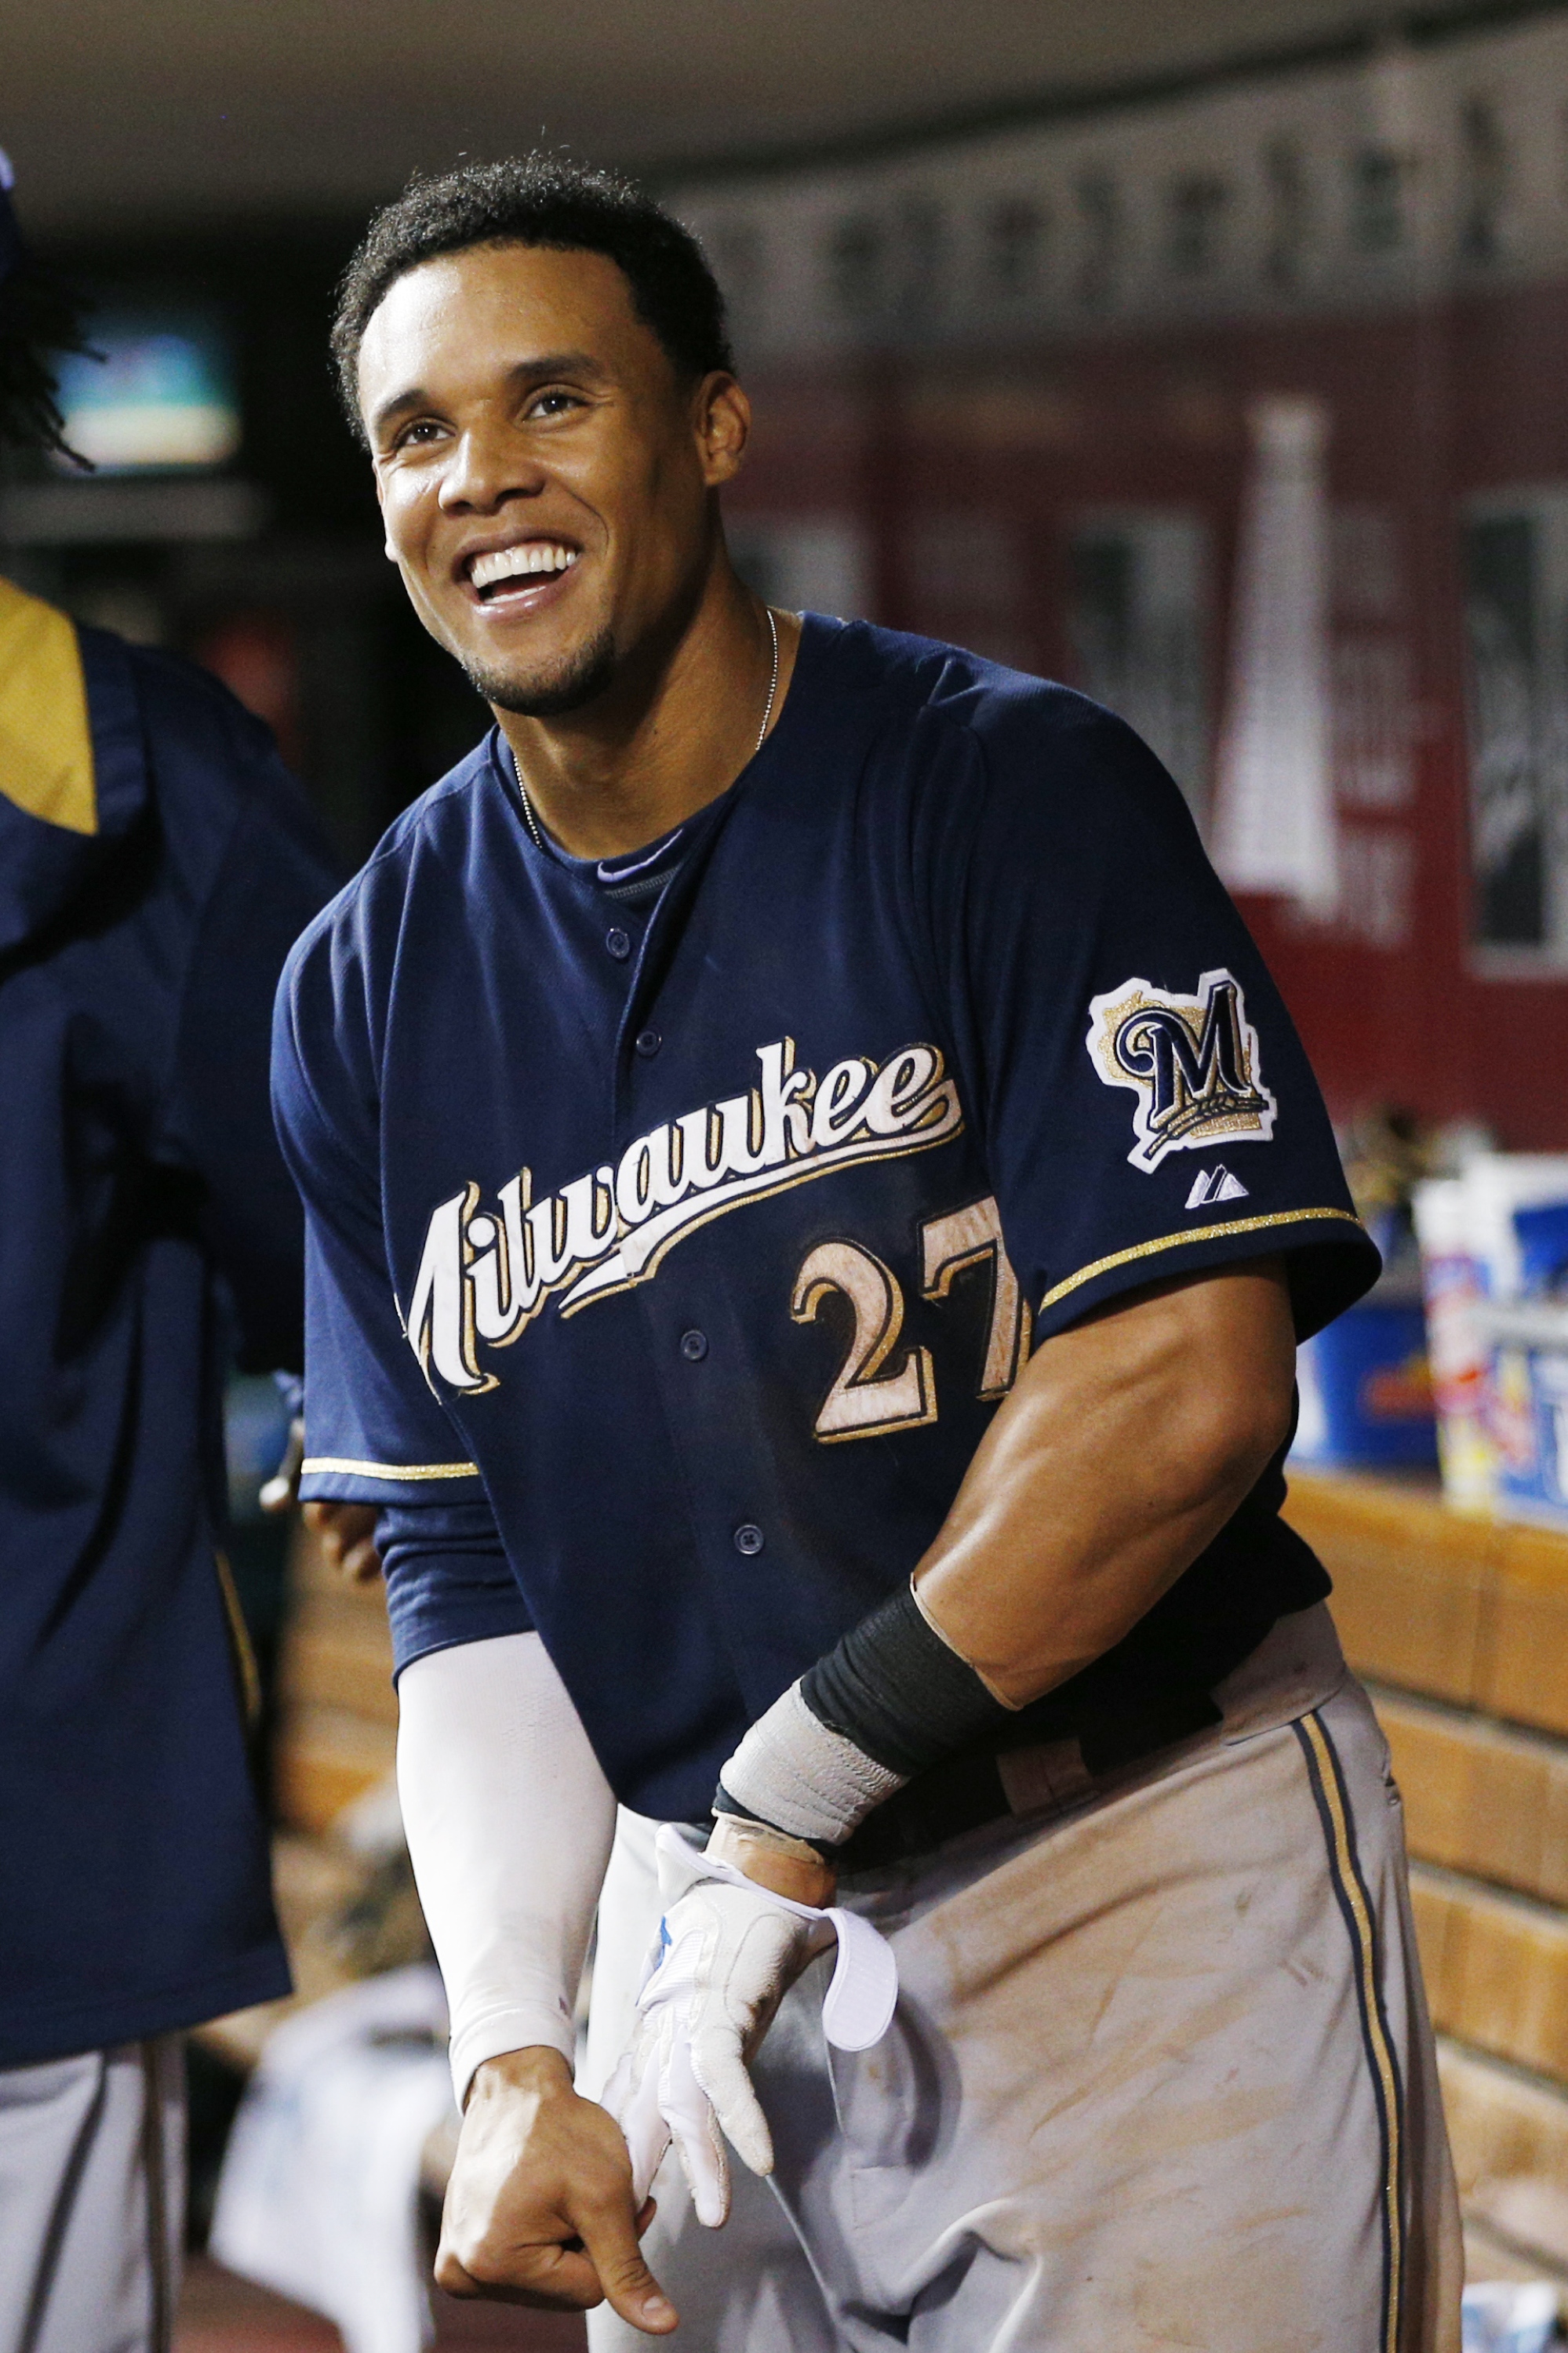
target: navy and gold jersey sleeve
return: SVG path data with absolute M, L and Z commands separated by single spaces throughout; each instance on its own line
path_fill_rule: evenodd
M 1032 688 L 990 697 L 973 723 L 968 830 L 948 835 L 948 873 L 932 875 L 935 944 L 946 957 L 960 1047 L 996 1188 L 1007 1245 L 1043 1337 L 1111 1296 L 1150 1282 L 1275 1252 L 1287 1253 L 1298 1329 L 1306 1337 L 1350 1304 L 1376 1277 L 1378 1255 L 1354 1216 L 1325 1107 L 1294 1028 L 1237 912 L 1212 870 L 1178 788 L 1131 730 L 1096 706 L 1061 690 Z
M 437 1497 L 469 1504 L 483 1497 L 479 1474 L 408 1344 L 387 1258 L 381 1219 L 376 1082 L 366 1028 L 353 896 L 345 894 L 299 944 L 285 971 L 275 1008 L 272 1076 L 274 1110 L 282 1148 L 305 1208 L 307 1398 L 303 1497 L 414 1504 Z
M 376 1118 L 352 901 L 344 901 L 300 943 L 280 988 L 274 1020 L 273 1094 L 280 1137 L 306 1209 L 306 1454 L 301 1485 L 302 1497 L 375 1503 L 397 1671 L 425 1652 L 531 1629 L 532 1621 L 509 1565 L 482 1482 L 408 1345 L 387 1261 L 380 1217 Z
M 532 1620 L 518 1590 L 488 1501 L 471 1503 L 440 1501 L 385 1504 L 377 1516 L 376 1537 L 384 1574 L 396 1674 L 419 1656 L 471 1641 L 532 1630 Z

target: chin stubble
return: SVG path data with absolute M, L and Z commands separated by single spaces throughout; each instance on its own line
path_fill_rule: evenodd
M 522 679 L 464 662 L 466 674 L 479 694 L 493 707 L 522 716 L 547 719 L 580 709 L 608 687 L 616 669 L 612 632 L 608 626 L 594 639 L 562 659 L 555 668 Z

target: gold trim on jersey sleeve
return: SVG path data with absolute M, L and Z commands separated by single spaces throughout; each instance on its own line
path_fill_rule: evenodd
M 66 615 L 0 579 L 0 793 L 28 816 L 78 835 L 93 836 L 98 828 L 93 750 L 80 649 L 74 626 Z
M 373 1478 L 393 1482 L 433 1482 L 479 1476 L 478 1466 L 471 1461 L 415 1465 L 397 1465 L 345 1458 L 306 1458 L 302 1464 L 302 1477 L 320 1473 L 338 1473 Z
M 1051 1289 L 1041 1301 L 1039 1312 L 1043 1316 L 1059 1300 L 1108 1271 L 1162 1252 L 1212 1239 L 1259 1232 L 1303 1222 L 1329 1219 L 1346 1222 L 1364 1231 L 1355 1214 L 1336 1208 L 1312 1208 L 1227 1220 L 1148 1241 L 1111 1254 L 1088 1264 Z

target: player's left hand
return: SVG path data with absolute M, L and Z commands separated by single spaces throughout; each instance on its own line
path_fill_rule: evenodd
M 302 1517 L 317 1542 L 325 1563 L 348 1584 L 368 1585 L 381 1576 L 381 1561 L 374 1539 L 378 1513 L 376 1506 L 330 1501 L 311 1501 L 302 1505 Z
M 713 1862 L 667 1824 L 656 1841 L 665 1915 L 639 2000 L 635 2032 L 601 2098 L 620 2125 L 631 2154 L 634 2198 L 641 2205 L 673 2138 L 702 2224 L 715 2229 L 726 2220 L 731 2198 L 726 2137 L 754 2173 L 768 2175 L 775 2164 L 771 2135 L 747 2070 L 789 1988 L 818 1954 L 839 1943 L 839 1960 L 824 2007 L 824 2031 L 842 2049 L 867 2048 L 885 2031 L 896 1999 L 896 1971 L 891 1950 L 869 1923 L 839 1909 L 821 1910 L 778 1896 L 726 1863 Z
M 367 1584 L 381 1575 L 381 1562 L 374 1540 L 378 1512 L 376 1506 L 319 1499 L 303 1504 L 303 1518 L 328 1565 L 349 1584 Z M 295 1411 L 291 1419 L 284 1451 L 272 1476 L 261 1485 L 258 1500 L 263 1513 L 273 1517 L 293 1510 L 298 1504 L 305 1449 L 305 1425 L 302 1414 Z

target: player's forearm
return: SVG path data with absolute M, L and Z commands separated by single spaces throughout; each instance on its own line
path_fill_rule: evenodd
M 399 1678 L 398 1787 L 411 1860 L 450 2007 L 452 2072 L 460 2105 L 478 2065 L 503 2052 L 549 2045 L 570 2063 L 574 2046 L 572 2006 L 614 1830 L 615 1802 L 574 1708 L 536 1634 L 517 1634 L 460 1646 L 416 1660 Z
M 768 1883 L 805 1902 L 823 1902 L 810 1862 L 812 1848 L 829 1858 L 863 1820 L 913 1776 L 1001 1728 L 1010 1715 L 1107 1651 L 1139 1620 L 1230 1517 L 1285 1437 L 1295 1364 L 1292 1324 L 1284 1280 L 1275 1261 L 1263 1261 L 1187 1285 L 1171 1285 L 1050 1341 L 1037 1353 L 977 1453 L 948 1519 L 917 1570 L 918 1591 L 898 1593 L 852 1630 L 755 1725 L 723 1769 L 717 1800 L 720 1852 L 757 1878 L 764 1874 L 742 1850 L 747 1816 L 806 1846 L 805 1858 L 784 1851 Z
M 1287 1435 L 1294 1368 L 1294 1340 L 1285 1281 L 1277 1261 L 1259 1261 L 1146 1295 L 1126 1309 L 1056 1335 L 1038 1351 L 988 1431 L 941 1530 L 915 1574 L 919 1604 L 937 1630 L 1006 1704 L 1017 1708 L 1057 1686 L 1113 1647 L 1140 1620 L 1232 1516 Z

